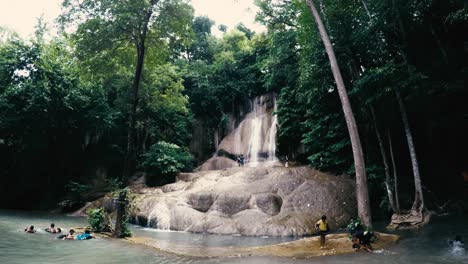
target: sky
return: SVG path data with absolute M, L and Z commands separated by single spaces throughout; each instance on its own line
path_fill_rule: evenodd
M 9 28 L 15 31 L 25 38 L 31 35 L 34 31 L 34 27 L 41 14 L 50 26 L 54 25 L 54 20 L 60 13 L 60 5 L 63 0 L 0 0 L 0 26 Z M 217 25 L 224 24 L 230 29 L 234 28 L 238 23 L 242 22 L 249 28 L 255 31 L 260 32 L 265 30 L 263 26 L 255 22 L 255 14 L 258 8 L 253 4 L 254 0 L 192 0 L 192 4 L 195 9 L 195 16 L 205 15 L 215 21 L 216 25 L 212 32 L 219 37 L 220 33 L 217 29 Z

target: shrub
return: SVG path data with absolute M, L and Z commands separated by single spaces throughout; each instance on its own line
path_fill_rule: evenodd
M 88 212 L 88 222 L 89 224 L 95 232 L 100 232 L 104 231 L 105 227 L 106 227 L 105 222 L 105 213 L 103 208 L 93 208 L 95 209 L 90 209 Z
M 181 171 L 187 171 L 192 169 L 192 165 L 193 159 L 190 153 L 186 150 L 176 145 L 162 141 L 152 145 L 148 152 L 143 155 L 142 167 L 150 174 L 147 178 L 147 183 L 150 185 L 161 185 L 173 182 L 175 181 L 175 176 Z

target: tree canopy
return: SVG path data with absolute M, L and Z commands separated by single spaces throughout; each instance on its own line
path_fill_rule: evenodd
M 241 119 L 249 107 L 249 99 L 269 92 L 277 97 L 278 136 L 277 157 L 288 156 L 291 162 L 308 166 L 337 175 L 346 174 L 355 176 L 351 144 L 329 60 L 313 18 L 304 0 L 254 1 L 259 8 L 257 20 L 266 26 L 266 33 L 254 32 L 241 22 L 233 28 L 217 24 L 209 17 L 195 17 L 193 7 L 186 0 L 65 0 L 59 22 L 63 29 L 58 36 L 48 40 L 44 36 L 48 27 L 42 22 L 38 22 L 36 34 L 30 39 L 23 39 L 13 32 L 0 27 L 0 150 L 2 181 L 0 185 L 0 206 L 21 208 L 47 208 L 55 206 L 58 201 L 76 199 L 64 187 L 71 182 L 88 186 L 86 195 L 79 195 L 79 203 L 96 198 L 107 190 L 106 180 L 125 182 L 133 172 L 147 172 L 155 184 L 173 180 L 173 173 L 198 166 L 213 155 L 218 137 L 226 134 L 226 125 L 231 118 Z M 468 127 L 466 106 L 468 66 L 468 4 L 462 0 L 421 0 L 343 1 L 320 0 L 318 10 L 330 38 L 356 120 L 363 147 L 371 204 L 375 217 L 387 216 L 398 201 L 403 208 L 411 208 L 416 193 L 424 194 L 424 206 L 432 208 L 449 199 L 460 199 L 463 184 L 461 174 L 468 171 L 466 166 L 468 143 L 465 135 Z M 222 33 L 218 38 L 211 33 L 216 26 Z M 399 195 L 390 197 L 388 191 Z

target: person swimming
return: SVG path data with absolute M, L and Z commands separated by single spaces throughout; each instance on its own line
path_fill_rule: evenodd
M 87 240 L 95 238 L 95 237 L 91 235 L 90 230 L 86 229 L 85 232 L 76 236 L 76 240 Z
M 465 250 L 464 245 L 464 243 L 461 236 L 459 235 L 458 235 L 454 237 L 456 238 L 454 239 L 449 241 L 449 246 L 453 247 L 451 249 L 451 250 L 453 254 L 464 254 Z
M 61 239 L 66 240 L 73 240 L 75 239 L 74 235 L 75 231 L 72 229 L 70 229 L 68 235 L 65 236 Z
M 464 247 L 464 243 L 461 236 L 456 234 L 455 239 L 449 241 L 449 245 L 452 246 L 459 246 Z
M 36 231 L 35 229 L 34 231 L 34 226 L 32 225 L 28 228 L 24 229 L 25 232 L 30 233 L 35 233 Z
M 53 233 L 60 233 L 61 231 L 61 229 L 60 228 L 56 228 L 54 223 L 51 223 L 50 227 L 45 229 L 46 232 Z

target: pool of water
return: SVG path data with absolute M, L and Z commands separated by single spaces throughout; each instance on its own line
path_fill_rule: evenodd
M 468 263 L 468 252 L 462 250 L 454 251 L 448 244 L 448 240 L 452 238 L 457 234 L 468 240 L 468 216 L 448 216 L 435 218 L 431 224 L 419 231 L 400 232 L 402 238 L 400 242 L 385 251 L 376 253 L 361 253 L 304 260 L 265 257 L 256 258 L 204 259 L 183 257 L 159 252 L 153 249 L 116 240 L 99 239 L 83 241 L 64 241 L 55 239 L 55 235 L 42 231 L 53 221 L 57 226 L 66 228 L 80 226 L 86 226 L 85 218 L 69 217 L 63 215 L 34 212 L 27 212 L 4 210 L 0 210 L 0 263 L 127 263 L 257 263 L 289 263 L 293 264 L 300 263 L 405 263 L 417 264 L 422 263 Z M 288 241 L 292 238 L 270 238 L 193 234 L 181 232 L 170 232 L 150 230 L 138 227 L 132 227 L 133 232 L 139 236 L 146 236 L 174 243 L 211 247 L 216 246 L 249 246 L 271 244 Z M 30 225 L 34 225 L 39 232 L 33 234 L 27 234 L 22 230 Z
M 240 246 L 246 247 L 276 244 L 291 241 L 298 238 L 287 237 L 281 238 L 264 236 L 264 237 L 244 237 L 236 235 L 199 234 L 185 232 L 169 231 L 158 230 L 149 228 L 145 228 L 137 226 L 132 226 L 132 233 L 138 236 L 150 237 L 159 240 L 167 241 L 172 243 L 198 246 L 215 247 Z

